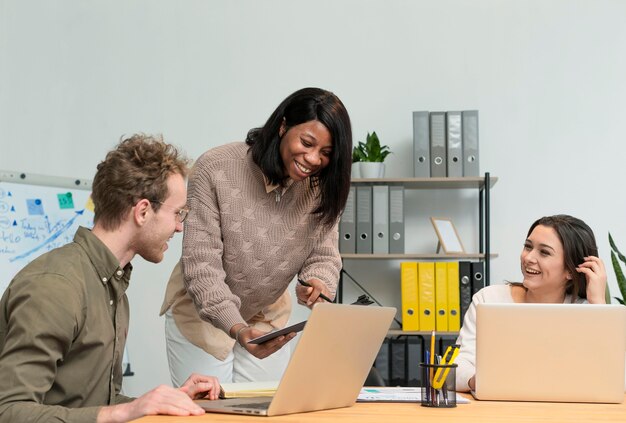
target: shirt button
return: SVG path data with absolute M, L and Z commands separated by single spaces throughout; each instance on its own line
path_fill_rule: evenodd
M 113 305 L 113 300 L 110 300 L 109 304 L 112 305 Z
M 123 275 L 123 271 L 122 270 L 118 270 L 116 273 L 118 277 L 121 277 Z
M 108 279 L 105 277 L 103 277 L 102 280 L 103 282 L 107 282 Z

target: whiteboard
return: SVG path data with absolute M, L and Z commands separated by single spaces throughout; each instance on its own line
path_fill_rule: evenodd
M 79 226 L 93 228 L 94 208 L 90 198 L 91 190 L 91 181 L 87 180 L 30 174 L 8 171 L 0 171 L 0 295 L 4 292 L 12 279 L 23 267 L 42 254 L 72 241 L 75 233 Z M 132 375 L 127 350 L 125 348 L 123 361 L 124 375 Z
M 79 224 L 89 228 L 93 226 L 93 208 L 90 198 L 91 183 L 75 188 L 59 186 L 46 186 L 28 182 L 31 178 L 22 173 L 21 182 L 5 182 L 9 178 L 6 174 L 0 180 L 0 294 L 4 291 L 15 274 L 34 259 L 46 252 L 72 241 Z M 60 185 L 62 181 L 57 178 L 54 185 Z M 68 178 L 68 182 L 77 181 Z

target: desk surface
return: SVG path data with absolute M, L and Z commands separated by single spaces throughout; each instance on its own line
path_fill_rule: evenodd
M 270 421 L 296 423 L 303 422 L 353 422 L 364 423 L 369 422 L 376 423 L 390 421 L 397 423 L 423 421 L 434 421 L 438 423 L 459 422 L 533 422 L 537 421 L 550 422 L 623 422 L 626 417 L 626 396 L 623 404 L 544 403 L 532 402 L 473 401 L 469 404 L 459 404 L 456 408 L 438 409 L 424 407 L 414 403 L 358 403 L 351 407 L 339 409 L 272 417 L 243 416 L 209 413 L 203 416 L 193 417 L 149 416 L 135 421 L 142 423 L 157 423 L 180 422 L 186 423 L 201 422 L 266 422 Z

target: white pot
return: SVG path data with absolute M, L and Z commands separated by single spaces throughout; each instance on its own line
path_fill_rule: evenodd
M 360 169 L 361 177 L 364 178 L 374 179 L 375 178 L 383 178 L 384 176 L 385 168 L 384 163 L 380 162 L 360 162 Z
M 353 179 L 357 178 L 361 178 L 360 166 L 360 162 L 354 162 L 353 164 L 352 162 L 351 173 L 351 178 Z

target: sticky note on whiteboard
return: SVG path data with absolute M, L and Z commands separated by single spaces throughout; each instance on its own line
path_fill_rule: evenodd
M 73 209 L 74 205 L 71 191 L 66 193 L 63 193 L 57 194 L 58 201 L 60 210 L 61 209 Z
M 28 214 L 31 215 L 42 215 L 44 214 L 43 203 L 41 199 L 26 199 Z

